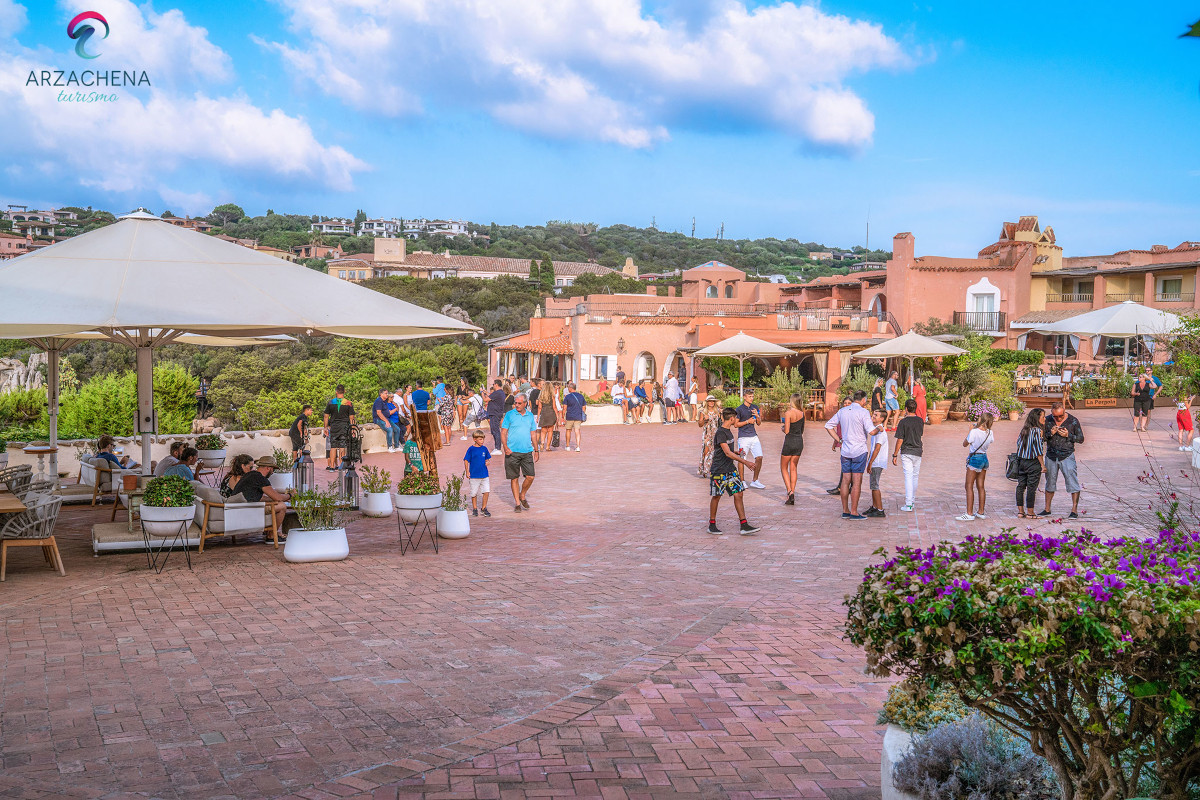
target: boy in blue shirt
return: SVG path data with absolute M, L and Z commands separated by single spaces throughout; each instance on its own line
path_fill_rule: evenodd
M 491 451 L 484 445 L 485 435 L 482 430 L 476 430 L 473 434 L 473 445 L 467 449 L 464 458 L 464 470 L 468 475 L 472 507 L 472 516 L 478 516 L 480 509 L 485 517 L 492 516 L 487 508 L 488 497 L 490 493 L 490 482 L 487 462 L 491 457 Z M 481 495 L 481 509 L 476 508 L 477 499 Z

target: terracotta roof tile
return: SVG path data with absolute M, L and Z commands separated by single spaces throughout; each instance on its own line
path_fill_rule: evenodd
M 530 260 L 498 257 L 413 253 L 407 255 L 403 264 L 395 264 L 395 268 L 414 267 L 422 267 L 432 269 L 446 269 L 467 270 L 524 276 L 529 274 Z M 554 271 L 557 276 L 577 276 L 587 273 L 602 275 L 616 273 L 613 269 L 589 262 L 553 261 Z
M 971 271 L 996 271 L 1001 270 L 1010 271 L 1016 268 L 1014 264 L 1005 265 L 991 259 L 978 258 L 974 259 L 933 256 L 924 256 L 915 260 L 912 269 L 928 271 L 952 271 L 956 272 Z
M 1038 222 L 1038 218 L 1035 216 L 1021 216 L 1017 225 L 1017 231 L 1039 231 Z
M 669 324 L 674 325 L 691 323 L 692 317 L 688 316 L 653 316 L 636 315 L 622 317 L 623 324 L 638 324 L 642 325 Z
M 1025 326 L 1057 322 L 1086 312 L 1076 309 L 1061 309 L 1054 310 L 1030 311 L 1018 318 L 1011 321 L 1010 326 Z
M 573 351 L 569 334 L 564 333 L 555 336 L 539 339 L 534 339 L 527 334 L 512 339 L 506 344 L 496 349 L 500 350 L 513 350 L 525 352 L 532 352 L 551 355 L 572 355 Z

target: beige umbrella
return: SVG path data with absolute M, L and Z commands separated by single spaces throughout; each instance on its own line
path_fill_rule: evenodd
M 782 346 L 759 339 L 740 332 L 735 335 L 695 352 L 694 356 L 733 357 L 739 360 L 739 395 L 744 391 L 744 362 L 747 357 L 777 357 L 794 355 L 794 351 Z
M 938 357 L 964 354 L 965 350 L 935 339 L 918 334 L 911 330 L 909 332 L 866 349 L 854 353 L 852 357 L 860 359 L 907 357 L 910 363 L 910 391 L 915 370 L 913 362 L 916 357 Z
M 283 334 L 336 335 L 360 338 L 406 339 L 480 332 L 475 326 L 255 250 L 170 224 L 143 211 L 121 217 L 116 223 L 0 263 L 0 296 L 4 302 L 0 338 L 21 338 L 61 344 L 80 334 L 94 332 L 135 347 L 138 381 L 138 430 L 143 436 L 143 463 L 148 469 L 153 416 L 152 351 L 186 334 L 230 338 Z M 51 360 L 57 363 L 57 347 L 51 349 Z

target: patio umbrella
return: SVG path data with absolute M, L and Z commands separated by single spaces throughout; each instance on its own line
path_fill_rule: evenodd
M 759 339 L 740 332 L 734 336 L 694 352 L 694 356 L 733 357 L 739 360 L 739 395 L 744 391 L 744 362 L 747 357 L 777 357 L 794 355 L 794 351 L 782 346 Z
M 146 212 L 134 212 L 113 224 L 0 263 L 0 296 L 5 304 L 0 336 L 61 343 L 80 333 L 95 332 L 135 348 L 138 382 L 138 432 L 142 433 L 143 463 L 148 470 L 153 419 L 152 351 L 187 334 L 223 337 L 256 337 L 273 334 L 337 335 L 360 338 L 406 339 L 480 332 L 477 327 L 284 260 L 192 230 L 174 226 Z
M 914 372 L 914 358 L 919 357 L 938 357 L 964 354 L 965 350 L 930 337 L 923 336 L 911 330 L 909 332 L 853 354 L 852 358 L 868 359 L 877 358 L 908 357 L 910 364 L 910 391 Z
M 1126 301 L 1107 307 L 1087 312 L 1036 328 L 1037 332 L 1049 335 L 1066 335 L 1092 338 L 1093 355 L 1099 344 L 1099 337 L 1106 336 L 1110 338 L 1127 340 L 1131 338 L 1168 334 L 1178 329 L 1181 320 L 1178 315 L 1165 311 L 1148 307 L 1133 301 Z

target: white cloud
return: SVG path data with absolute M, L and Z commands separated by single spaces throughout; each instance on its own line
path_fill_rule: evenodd
M 213 97 L 205 88 L 233 76 L 230 56 L 209 41 L 205 30 L 190 26 L 178 10 L 157 14 L 148 6 L 140 8 L 124 0 L 105 0 L 91 4 L 109 20 L 111 37 L 91 43 L 88 49 L 102 54 L 95 62 L 84 62 L 71 55 L 27 48 L 14 41 L 0 41 L 0 102 L 8 112 L 8 122 L 0 131 L 0 146 L 27 182 L 36 174 L 115 192 L 155 190 L 166 200 L 194 211 L 201 196 L 184 183 L 188 170 L 200 170 L 217 178 L 252 175 L 294 184 L 314 183 L 337 190 L 350 190 L 353 174 L 367 166 L 341 147 L 322 144 L 306 121 L 277 109 L 262 109 L 236 91 Z M 30 70 L 89 69 L 144 69 L 150 76 L 153 89 L 111 88 L 120 98 L 110 103 L 60 103 L 59 91 L 77 91 L 25 84 Z M 10 0 L 0 0 L 0 22 L 13 14 Z M 64 7 L 71 14 L 85 6 L 73 0 Z
M 179 191 L 169 186 L 159 186 L 157 192 L 169 206 L 173 213 L 191 215 L 202 215 L 211 210 L 215 204 L 213 198 L 205 192 L 194 192 L 190 193 Z
M 648 14 L 637 0 L 279 0 L 290 11 L 292 42 L 259 42 L 278 52 L 294 71 L 323 91 L 357 108 L 391 116 L 417 113 L 430 104 L 482 108 L 507 125 L 542 135 L 600 140 L 631 147 L 648 147 L 669 137 L 669 127 L 750 126 L 779 129 L 820 147 L 855 149 L 870 143 L 875 119 L 861 99 L 843 84 L 854 73 L 906 66 L 911 59 L 879 26 L 788 2 L 749 10 L 740 0 L 707 0 L 703 3 L 658 5 L 662 20 Z
M 26 9 L 12 0 L 0 0 L 0 39 L 10 38 L 16 35 L 27 23 Z

